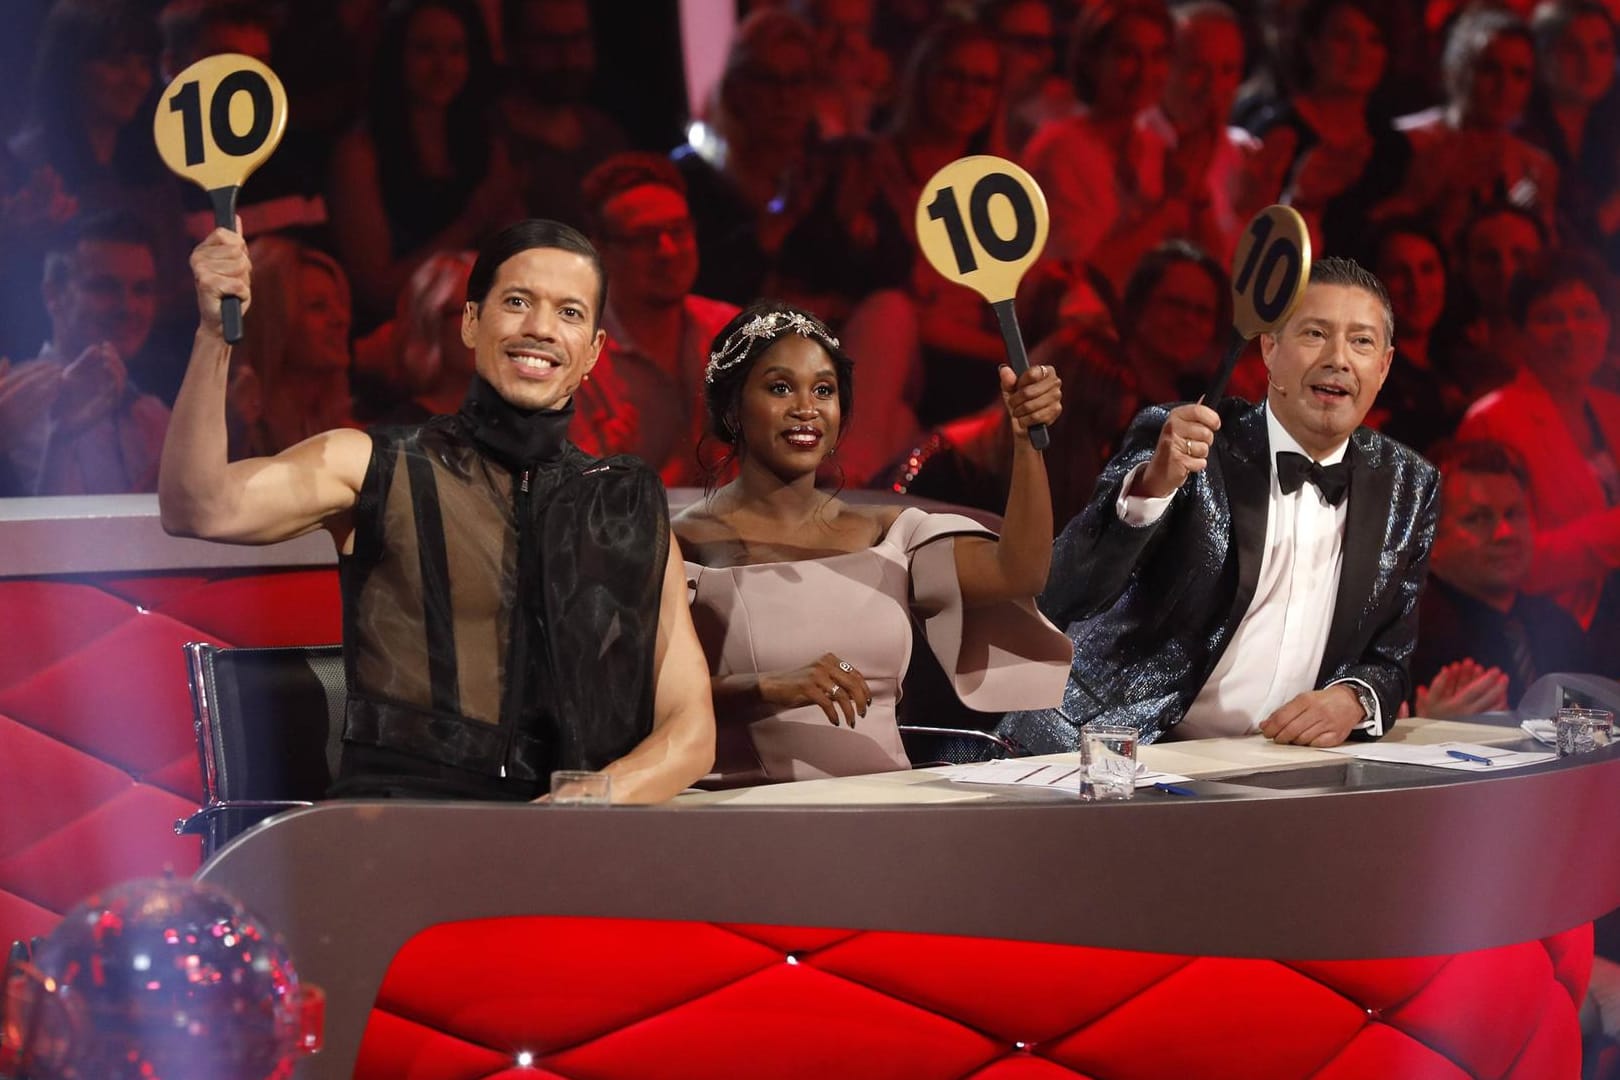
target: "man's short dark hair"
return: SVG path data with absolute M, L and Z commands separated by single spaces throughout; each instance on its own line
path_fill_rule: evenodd
M 43 281 L 49 287 L 63 284 L 73 275 L 79 245 L 92 243 L 119 244 L 143 247 L 155 256 L 156 245 L 152 233 L 141 221 L 125 211 L 103 211 L 89 216 L 63 236 L 47 253 L 44 266 Z
M 177 57 L 192 57 L 209 31 L 216 26 L 251 26 L 264 30 L 268 36 L 275 31 L 274 21 L 261 4 L 245 0 L 172 0 L 160 11 L 159 24 L 165 51 Z
M 1384 316 L 1385 347 L 1393 346 L 1395 329 L 1393 308 L 1386 289 L 1378 277 L 1363 267 L 1353 259 L 1337 256 L 1326 256 L 1312 261 L 1309 285 L 1337 285 L 1362 289 L 1372 295 L 1379 303 Z
M 1516 480 L 1527 495 L 1530 489 L 1530 476 L 1527 464 L 1518 452 L 1505 444 L 1488 440 L 1477 439 L 1445 443 L 1432 452 L 1443 481 L 1459 473 L 1499 476 L 1508 476 Z
M 587 215 L 586 228 L 593 237 L 601 238 L 604 230 L 603 209 L 610 200 L 634 188 L 649 185 L 666 187 L 685 198 L 687 193 L 685 180 L 678 168 L 666 156 L 645 152 L 625 152 L 610 156 L 597 165 L 582 181 L 581 190 Z
M 1605 272 L 1595 259 L 1580 250 L 1558 252 L 1546 252 L 1510 283 L 1507 301 L 1508 315 L 1513 324 L 1522 329 L 1526 327 L 1530 309 L 1537 302 L 1571 285 L 1582 285 L 1592 293 L 1605 313 L 1615 311 L 1610 283 Z
M 605 307 L 608 283 L 599 254 L 589 240 L 577 230 L 554 220 L 531 218 L 520 221 L 501 230 L 488 240 L 479 251 L 468 280 L 466 298 L 468 302 L 481 307 L 493 285 L 499 267 L 515 255 L 531 249 L 557 249 L 581 255 L 590 261 L 599 279 L 596 308 L 593 312 L 593 324 L 599 325 Z

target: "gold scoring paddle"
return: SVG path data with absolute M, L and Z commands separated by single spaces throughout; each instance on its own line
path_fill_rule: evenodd
M 220 54 L 197 61 L 174 78 L 160 98 L 154 120 L 154 138 L 161 157 L 170 170 L 202 187 L 209 194 L 217 225 L 234 229 L 237 196 L 243 183 L 276 149 L 286 128 L 287 96 L 277 76 L 262 62 L 241 54 Z M 240 298 L 225 297 L 221 310 L 225 341 L 236 344 L 242 338 L 242 314 Z
M 1213 407 L 1219 402 L 1237 362 L 1247 343 L 1260 333 L 1273 331 L 1284 325 L 1301 299 L 1310 274 L 1312 251 L 1308 229 L 1302 217 L 1293 208 L 1279 204 L 1267 207 L 1255 215 L 1239 241 L 1233 260 L 1232 287 L 1234 341 L 1203 401 Z
M 975 155 L 956 160 L 940 169 L 925 185 L 916 207 L 916 232 L 923 255 L 942 276 L 977 291 L 991 305 L 997 317 L 1010 366 L 1020 376 L 1030 366 L 1013 305 L 1020 279 L 1042 252 L 1048 235 L 1049 215 L 1043 191 L 1025 170 L 1008 160 L 988 155 Z M 1047 426 L 1037 424 L 1028 430 L 1032 447 L 1044 450 L 1049 444 Z

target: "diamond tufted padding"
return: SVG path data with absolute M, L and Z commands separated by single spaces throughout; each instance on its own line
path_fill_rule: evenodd
M 1198 958 L 952 936 L 583 918 L 534 917 L 460 922 L 427 929 L 402 947 L 384 979 L 354 1074 L 360 1078 L 562 1077 L 571 1080 L 756 1076 L 795 1080 L 833 1076 L 953 1080 L 1176 1080 L 1187 1078 L 1355 1080 L 1548 1080 L 1579 1075 L 1576 1005 L 1585 991 L 1585 969 L 1565 959 L 1591 953 L 1589 925 L 1530 943 L 1448 957 L 1318 963 Z M 532 1054 L 532 1069 L 515 1068 L 519 1052 Z
M 182 644 L 193 639 L 240 646 L 339 640 L 342 631 L 336 571 L 325 570 L 188 572 L 0 580 L 0 607 L 7 624 L 0 655 L 0 943 L 50 932 L 61 912 L 91 893 L 126 878 L 193 872 L 199 859 L 196 839 L 173 837 L 172 822 L 197 808 L 199 780 Z

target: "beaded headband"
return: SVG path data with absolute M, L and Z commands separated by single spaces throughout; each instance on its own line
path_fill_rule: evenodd
M 800 312 L 771 312 L 754 317 L 727 337 L 719 350 L 710 353 L 704 376 L 705 383 L 712 383 L 717 375 L 740 362 L 746 354 L 750 343 L 756 340 L 771 340 L 785 331 L 795 332 L 804 337 L 820 341 L 830 349 L 840 348 L 838 339 L 831 336 L 812 319 Z

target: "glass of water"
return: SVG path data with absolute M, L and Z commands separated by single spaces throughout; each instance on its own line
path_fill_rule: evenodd
M 1597 750 L 1610 745 L 1613 738 L 1614 714 L 1607 710 L 1572 707 L 1559 709 L 1555 722 L 1557 752 L 1560 757 Z
M 550 800 L 553 805 L 609 805 L 611 801 L 611 777 L 608 773 L 578 770 L 558 770 L 551 773 Z
M 1138 733 L 1136 728 L 1125 726 L 1089 725 L 1082 732 L 1082 765 L 1080 795 L 1082 799 L 1091 800 L 1129 799 L 1134 795 L 1137 770 L 1137 754 Z

